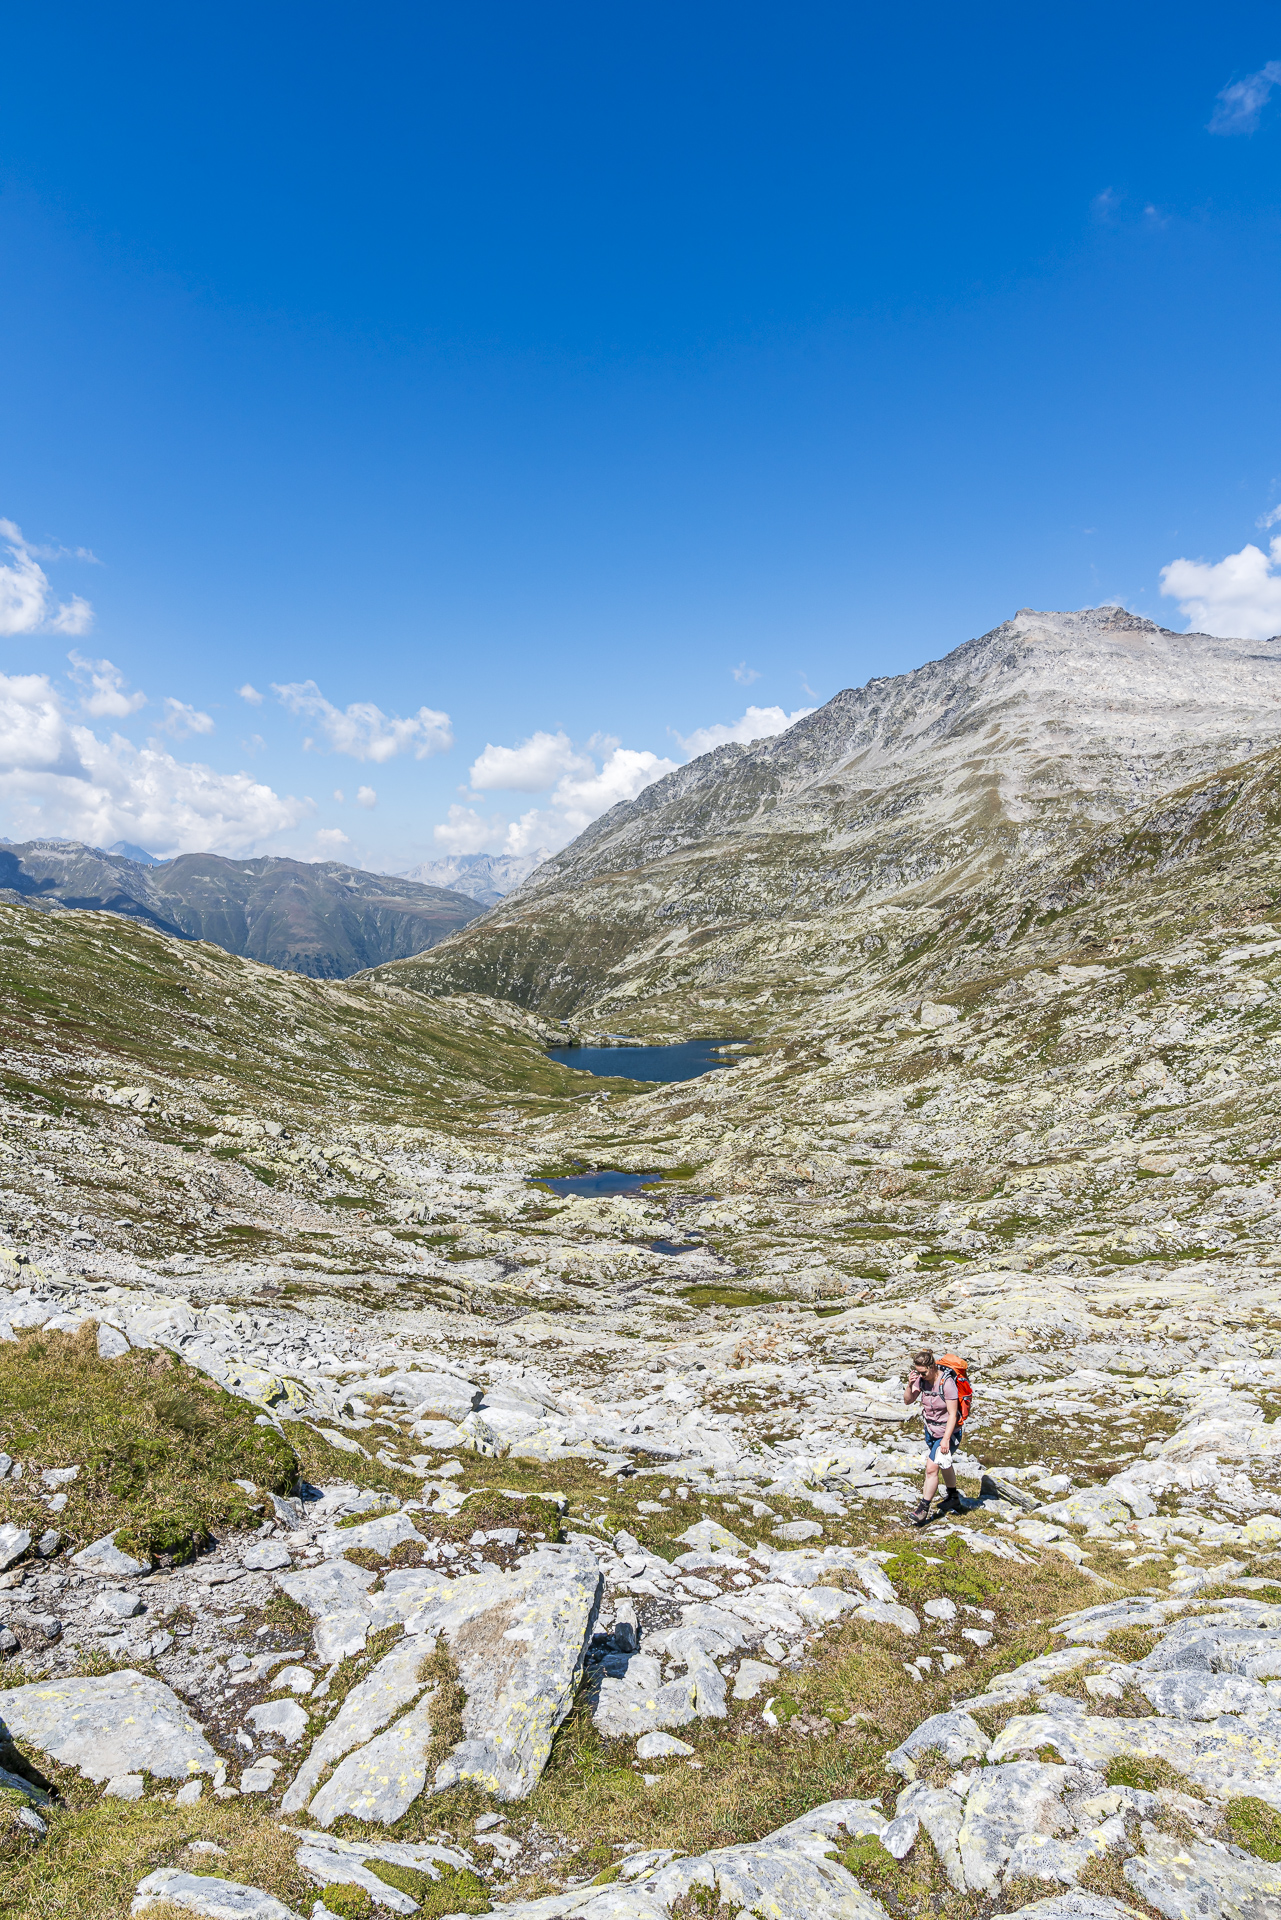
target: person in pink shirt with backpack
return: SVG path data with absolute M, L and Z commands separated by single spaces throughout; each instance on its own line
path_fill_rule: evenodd
M 907 1518 L 912 1526 L 921 1527 L 928 1523 L 941 1469 L 946 1493 L 938 1514 L 965 1512 L 957 1487 L 953 1457 L 960 1444 L 963 1424 L 973 1402 L 967 1364 L 957 1356 L 948 1353 L 937 1360 L 931 1348 L 921 1348 L 914 1355 L 904 1394 L 905 1406 L 921 1401 L 927 1457 L 923 1496 Z

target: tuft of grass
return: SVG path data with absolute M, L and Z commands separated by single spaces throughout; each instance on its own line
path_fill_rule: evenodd
M 365 1887 L 349 1884 L 336 1883 L 326 1886 L 322 1891 L 320 1897 L 325 1907 L 340 1920 L 370 1920 L 373 1913 L 373 1897 Z
M 1163 1788 L 1169 1788 L 1196 1798 L 1202 1798 L 1202 1790 L 1192 1781 L 1159 1756 L 1118 1755 L 1109 1762 L 1105 1772 L 1106 1784 L 1116 1787 L 1128 1787 L 1139 1791 L 1156 1792 Z
M 1281 1862 L 1281 1813 L 1267 1802 L 1255 1796 L 1244 1796 L 1228 1800 L 1225 1810 L 1225 1822 L 1234 1842 L 1258 1858 L 1270 1862 Z
M 77 1545 L 118 1529 L 118 1545 L 142 1559 L 189 1560 L 215 1529 L 254 1524 L 259 1505 L 234 1482 L 240 1478 L 268 1491 L 287 1492 L 296 1481 L 299 1465 L 292 1449 L 271 1427 L 255 1425 L 256 1407 L 230 1394 L 165 1351 L 137 1351 L 107 1362 L 98 1357 L 96 1323 L 86 1322 L 77 1332 L 29 1333 L 0 1348 L 0 1446 L 24 1463 L 24 1479 L 0 1482 L 0 1511 L 5 1519 L 43 1533 L 48 1520 L 37 1491 L 44 1468 L 78 1465 L 82 1472 L 65 1489 L 69 1499 L 58 1526 Z

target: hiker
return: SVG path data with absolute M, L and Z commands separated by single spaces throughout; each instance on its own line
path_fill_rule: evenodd
M 960 1443 L 963 1415 L 956 1372 L 936 1359 L 932 1349 L 923 1348 L 914 1353 L 904 1395 L 904 1404 L 909 1406 L 920 1399 L 924 1423 L 927 1458 L 923 1496 L 907 1518 L 912 1526 L 921 1527 L 929 1521 L 941 1466 L 946 1492 L 939 1514 L 964 1511 L 956 1485 L 953 1457 Z

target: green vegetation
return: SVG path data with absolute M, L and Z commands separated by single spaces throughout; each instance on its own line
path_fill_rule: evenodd
M 1260 1859 L 1270 1862 L 1281 1862 L 1281 1812 L 1267 1802 L 1252 1795 L 1229 1799 L 1225 1812 L 1225 1823 L 1234 1842 Z
M 109 1362 L 99 1359 L 94 1322 L 76 1332 L 30 1333 L 0 1347 L 0 1447 L 25 1463 L 24 1479 L 0 1482 L 0 1513 L 38 1535 L 48 1524 L 47 1510 L 38 1499 L 40 1471 L 79 1466 L 79 1476 L 64 1487 L 69 1499 L 57 1526 L 78 1545 L 118 1528 L 118 1545 L 140 1557 L 190 1558 L 216 1528 L 257 1523 L 262 1503 L 233 1483 L 240 1478 L 265 1491 L 288 1492 L 298 1476 L 298 1463 L 292 1449 L 269 1426 L 257 1426 L 253 1405 L 224 1391 L 165 1351 L 138 1351 Z

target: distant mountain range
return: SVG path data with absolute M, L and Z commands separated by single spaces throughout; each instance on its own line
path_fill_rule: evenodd
M 37 840 L 24 843 L 0 842 L 0 896 L 71 909 L 105 910 L 143 921 L 169 934 L 208 941 L 238 955 L 317 978 L 344 978 L 363 969 L 423 952 L 480 915 L 481 908 L 462 892 L 371 873 L 333 862 L 310 863 L 276 856 L 238 862 L 212 854 L 190 854 L 157 863 L 136 848 L 138 858 L 65 840 Z
M 432 886 L 446 888 L 465 895 L 487 908 L 495 904 L 518 887 L 543 863 L 552 857 L 548 849 L 540 848 L 528 854 L 518 855 L 479 854 L 449 857 L 425 862 L 405 871 L 403 877 Z

